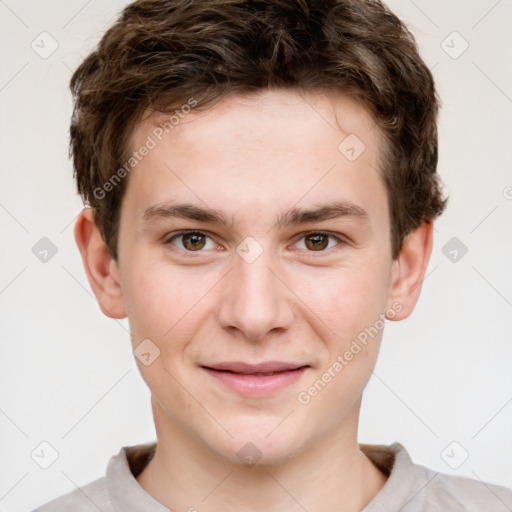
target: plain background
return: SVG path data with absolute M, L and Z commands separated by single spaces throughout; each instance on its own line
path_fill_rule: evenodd
M 73 236 L 73 222 L 82 207 L 72 179 L 72 167 L 67 155 L 71 100 L 67 85 L 72 72 L 109 26 L 126 1 L 70 0 L 65 2 L 0 0 L 0 166 L 0 216 L 2 256 L 0 270 L 1 359 L 0 420 L 1 435 L 0 510 L 23 512 L 104 475 L 109 458 L 123 446 L 155 440 L 148 391 L 137 370 L 130 346 L 127 320 L 116 321 L 103 317 L 91 292 Z M 512 486 L 512 288 L 511 284 L 512 182 L 512 145 L 511 0 L 392 1 L 388 4 L 406 22 L 416 36 L 425 61 L 433 71 L 442 101 L 439 170 L 450 196 L 449 208 L 436 224 L 435 245 L 419 304 L 411 318 L 386 327 L 380 358 L 363 400 L 359 441 L 388 444 L 398 440 L 407 448 L 415 462 L 445 473 L 463 475 L 501 485 Z M 47 469 L 42 469 L 30 455 L 44 440 L 55 448 L 59 458 Z M 57 253 L 43 264 L 31 249 L 45 236 L 57 247 Z M 39 54 L 51 51 L 54 39 L 59 47 L 49 56 Z

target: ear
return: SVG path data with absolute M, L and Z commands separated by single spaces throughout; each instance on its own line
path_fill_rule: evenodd
M 123 300 L 117 263 L 112 257 L 109 250 L 102 237 L 99 229 L 95 221 L 93 208 L 84 208 L 79 215 L 75 224 L 74 234 L 84 265 L 89 282 L 103 313 L 109 317 L 119 319 L 124 318 L 126 314 Z
M 392 276 L 392 280 L 388 300 L 389 300 L 388 307 L 393 303 L 401 305 L 401 308 L 393 307 L 394 315 L 389 317 L 389 320 L 401 320 L 407 318 L 412 312 L 418 300 L 432 250 L 433 238 L 433 222 L 428 222 L 421 225 L 407 236 L 404 241 L 403 247 L 397 259 L 393 261 Z

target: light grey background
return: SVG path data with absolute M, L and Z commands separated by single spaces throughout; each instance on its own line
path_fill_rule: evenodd
M 83 206 L 75 191 L 67 148 L 71 100 L 67 85 L 72 72 L 109 26 L 126 1 L 70 0 L 65 2 L 0 0 L 0 224 L 1 228 L 0 303 L 1 348 L 0 426 L 1 430 L 0 511 L 25 511 L 104 475 L 108 460 L 122 446 L 155 440 L 148 391 L 139 374 L 131 351 L 127 321 L 114 321 L 103 316 L 90 290 L 73 237 L 73 221 Z M 386 444 L 399 440 L 410 452 L 415 462 L 445 473 L 463 475 L 502 485 L 512 486 L 512 361 L 511 326 L 512 141 L 511 0 L 479 0 L 395 0 L 388 2 L 415 33 L 425 60 L 433 71 L 443 103 L 440 125 L 440 173 L 450 195 L 449 208 L 436 225 L 435 245 L 422 296 L 413 317 L 387 326 L 380 358 L 363 400 L 359 441 Z M 59 251 L 44 264 L 31 251 L 42 237 L 48 237 Z M 38 465 L 51 462 L 51 450 L 40 442 L 50 443 L 60 456 L 47 470 Z M 457 246 L 446 245 L 454 236 L 468 248 L 465 256 Z

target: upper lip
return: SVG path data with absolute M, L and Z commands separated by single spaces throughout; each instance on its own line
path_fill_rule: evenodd
M 209 365 L 203 365 L 203 367 L 216 370 L 225 370 L 237 373 L 247 374 L 256 373 L 278 372 L 279 371 L 294 370 L 308 365 L 293 363 L 274 361 L 269 361 L 256 364 L 250 364 L 243 362 L 222 362 Z

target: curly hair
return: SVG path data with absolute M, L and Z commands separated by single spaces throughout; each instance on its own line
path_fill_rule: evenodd
M 439 101 L 431 72 L 420 57 L 414 37 L 402 22 L 378 0 L 139 0 L 127 6 L 93 51 L 74 72 L 70 85 L 74 102 L 70 131 L 70 149 L 78 191 L 85 203 L 95 209 L 95 221 L 112 256 L 118 260 L 117 245 L 121 203 L 127 180 L 123 180 L 106 194 L 97 193 L 129 157 L 128 144 L 133 129 L 146 109 L 169 113 L 194 98 L 196 109 L 206 109 L 228 95 L 249 93 L 268 88 L 293 88 L 306 92 L 321 90 L 339 91 L 355 99 L 370 112 L 386 141 L 381 172 L 388 194 L 393 258 L 397 258 L 407 235 L 417 227 L 441 214 L 446 205 L 436 168 L 438 159 L 437 120 Z

